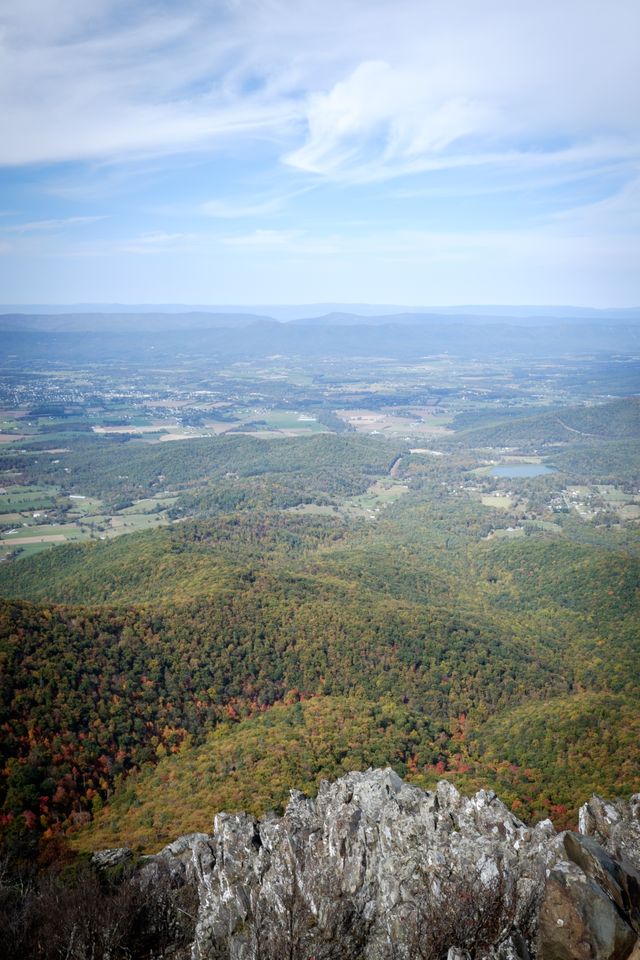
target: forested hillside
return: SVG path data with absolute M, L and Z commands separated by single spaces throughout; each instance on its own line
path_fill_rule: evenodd
M 447 776 L 465 790 L 492 785 L 525 817 L 552 816 L 559 825 L 572 824 L 577 806 L 594 790 L 625 794 L 640 789 L 638 623 L 640 573 L 633 480 L 637 402 L 506 416 L 483 427 L 477 413 L 441 438 L 436 455 L 399 437 L 321 434 L 272 440 L 230 435 L 168 444 L 77 439 L 61 454 L 24 451 L 5 454 L 5 470 L 32 482 L 23 503 L 41 504 L 89 503 L 127 520 L 130 510 L 163 511 L 163 525 L 122 536 L 61 545 L 0 565 L 2 824 L 4 841 L 14 856 L 57 856 L 66 843 L 79 849 L 127 843 L 150 849 L 177 832 L 207 828 L 200 811 L 241 806 L 260 813 L 283 803 L 291 786 L 313 791 L 320 779 L 356 767 L 391 764 L 404 776 L 425 785 Z M 509 443 L 534 476 L 495 478 L 486 454 L 490 433 L 493 444 Z M 555 473 L 536 475 L 540 457 L 529 454 L 543 435 Z M 587 486 L 573 487 L 583 469 Z M 621 486 L 607 485 L 612 470 Z
M 63 461 L 50 461 L 39 470 L 39 478 L 50 483 L 62 482 L 71 490 L 102 497 L 126 498 L 147 496 L 165 488 L 187 490 L 215 480 L 217 488 L 221 481 L 239 480 L 267 478 L 272 486 L 296 490 L 295 502 L 302 502 L 316 491 L 337 494 L 348 494 L 363 491 L 373 477 L 385 472 L 404 447 L 398 443 L 371 444 L 364 438 L 342 438 L 331 435 L 292 440 L 282 439 L 277 445 L 253 437 L 228 435 L 217 439 L 196 439 L 187 444 L 138 445 L 118 451 L 98 444 L 78 445 Z
M 640 398 L 631 398 L 594 406 L 555 409 L 536 413 L 532 416 L 514 416 L 507 419 L 495 415 L 472 418 L 460 417 L 456 424 L 460 429 L 458 436 L 462 442 L 476 446 L 487 445 L 496 446 L 516 445 L 522 443 L 548 445 L 573 441 L 577 438 L 607 440 L 629 439 L 637 441 L 640 436 Z M 477 424 L 482 419 L 489 422 Z
M 47 836 L 79 826 L 109 803 L 99 819 L 103 842 L 119 842 L 130 831 L 148 846 L 169 814 L 191 829 L 203 790 L 219 805 L 250 801 L 259 810 L 283 802 L 285 783 L 309 787 L 322 775 L 356 765 L 389 762 L 417 780 L 445 774 L 470 784 L 496 784 L 530 814 L 571 820 L 576 789 L 547 737 L 522 741 L 539 705 L 556 704 L 559 727 L 564 714 L 589 717 L 593 707 L 621 751 L 622 767 L 611 770 L 612 751 L 591 752 L 592 722 L 564 724 L 562 737 L 569 755 L 590 757 L 580 776 L 586 788 L 631 790 L 640 787 L 637 742 L 625 732 L 638 705 L 637 624 L 640 561 L 629 556 L 551 540 L 486 544 L 472 536 L 474 527 L 449 525 L 449 548 L 438 547 L 438 517 L 428 524 L 433 505 L 418 497 L 396 506 L 374 529 L 329 519 L 269 514 L 195 522 L 115 541 L 55 550 L 4 569 L 3 590 L 33 599 L 5 602 L 2 607 L 5 822 L 10 834 L 40 823 Z M 309 715 L 321 730 L 327 753 L 309 762 L 302 737 L 295 752 L 286 747 L 288 732 Z M 179 810 L 149 772 L 125 788 L 121 777 L 170 755 L 157 772 L 185 787 Z M 266 769 L 258 791 L 250 758 L 255 757 Z M 130 805 L 145 812 L 143 822 L 127 819 Z M 302 714 L 272 706 L 301 701 Z

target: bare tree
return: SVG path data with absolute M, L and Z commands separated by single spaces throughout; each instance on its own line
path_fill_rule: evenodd
M 487 881 L 476 871 L 469 875 L 454 874 L 440 882 L 438 893 L 434 893 L 426 882 L 422 893 L 414 902 L 408 927 L 407 954 L 410 960 L 442 960 L 450 947 L 455 946 L 467 950 L 472 956 L 481 955 L 502 942 L 513 932 L 517 914 L 517 896 L 515 884 L 509 881 L 503 870 Z
M 258 898 L 253 920 L 252 949 L 255 960 L 359 960 L 364 948 L 368 926 L 354 901 L 347 897 L 336 899 L 334 889 L 323 891 L 332 902 L 331 931 L 319 929 L 317 919 L 305 898 L 299 879 L 296 865 L 293 861 L 286 888 L 278 898 L 262 894 Z M 323 895 L 322 885 L 317 883 L 316 894 L 321 899 Z
M 139 874 L 134 870 L 109 876 L 87 866 L 66 882 L 53 871 L 45 874 L 21 896 L 7 896 L 5 889 L 0 889 L 0 906 L 4 915 L 1 960 L 23 957 L 35 960 L 135 960 L 163 956 L 168 949 L 174 950 L 192 943 L 197 900 L 194 888 L 173 875 L 167 866 L 159 864 L 152 884 L 141 884 Z
M 253 921 L 252 943 L 255 960 L 307 960 L 306 944 L 309 938 L 309 932 L 315 921 L 300 888 L 295 860 L 292 858 L 291 870 L 285 886 L 279 896 L 268 896 L 261 890 L 258 896 Z

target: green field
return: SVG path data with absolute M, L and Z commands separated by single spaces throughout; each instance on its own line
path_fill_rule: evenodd
M 511 508 L 514 502 L 514 498 L 507 496 L 501 496 L 493 494 L 486 495 L 482 495 L 481 501 L 484 506 L 502 510 L 507 510 Z
M 491 533 L 491 539 L 508 540 L 520 538 L 525 536 L 525 530 L 521 527 L 509 527 L 511 528 L 497 529 Z
M 159 495 L 151 498 L 144 498 L 135 502 L 132 506 L 125 508 L 119 512 L 119 516 L 126 516 L 132 514 L 142 514 L 154 512 L 160 507 L 164 509 L 174 504 L 178 498 L 176 494 L 167 496 Z
M 20 547 L 8 546 L 0 539 L 0 559 L 4 559 L 11 556 L 22 559 L 30 557 L 49 549 L 55 545 L 50 543 L 30 544 L 26 544 Z
M 161 526 L 168 522 L 166 509 L 176 502 L 176 496 L 160 495 L 144 499 L 113 513 L 106 513 L 104 501 L 96 497 L 62 494 L 56 486 L 14 485 L 6 488 L 6 493 L 0 496 L 0 508 L 12 508 L 0 514 L 0 526 L 7 528 L 0 535 L 0 557 L 14 556 L 24 558 L 65 543 L 119 536 Z M 50 522 L 44 522 L 33 514 L 45 510 L 51 517 Z
M 36 538 L 57 537 L 61 536 L 68 540 L 83 539 L 82 531 L 77 527 L 75 523 L 63 524 L 43 524 L 40 523 L 26 527 L 18 528 L 14 533 L 5 533 L 0 536 L 5 540 L 11 539 Z
M 343 509 L 350 513 L 370 515 L 379 512 L 383 508 L 395 502 L 408 492 L 409 487 L 400 481 L 389 478 L 384 478 L 374 483 L 361 495 L 350 498 L 343 504 Z
M 267 430 L 274 431 L 292 431 L 310 433 L 319 433 L 326 432 L 327 428 L 321 423 L 315 419 L 303 419 L 314 415 L 296 411 L 258 408 L 252 409 L 243 408 L 234 411 L 234 416 L 237 420 L 235 424 L 229 424 L 229 427 L 235 427 L 241 430 L 246 426 L 250 432 L 260 433 Z
M 104 507 L 103 501 L 98 498 L 81 495 L 69 496 L 68 499 L 73 508 L 69 511 L 70 514 L 83 516 L 87 514 L 95 513 Z
M 4 488 L 6 492 L 0 495 L 0 512 L 5 513 L 45 509 L 51 508 L 54 504 L 58 489 L 53 487 L 12 485 Z

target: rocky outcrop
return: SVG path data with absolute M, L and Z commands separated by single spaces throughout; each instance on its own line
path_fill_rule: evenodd
M 464 946 L 477 927 L 487 926 L 487 936 L 508 938 L 511 927 L 523 922 L 531 900 L 539 888 L 544 868 L 558 859 L 560 846 L 550 821 L 529 829 L 513 816 L 491 791 L 482 791 L 467 800 L 444 780 L 432 794 L 404 783 L 391 769 L 350 774 L 333 784 L 323 783 L 315 801 L 295 792 L 283 817 L 257 822 L 245 815 L 216 817 L 212 840 L 193 846 L 199 877 L 201 902 L 193 960 L 215 956 L 220 943 L 227 941 L 232 960 L 254 960 L 258 941 L 274 940 L 268 954 L 278 956 L 278 947 L 294 933 L 301 944 L 301 956 L 382 958 L 408 956 L 419 947 L 418 940 L 434 939 L 434 925 L 443 926 L 443 935 L 456 936 L 456 917 L 450 901 L 457 897 L 465 907 L 474 899 L 487 902 L 459 933 L 461 943 L 442 943 L 439 947 Z M 503 916 L 488 916 L 500 912 L 504 903 L 510 905 Z
M 399 960 L 483 957 L 493 960 L 630 960 L 640 960 L 640 877 L 629 859 L 616 856 L 621 849 L 634 856 L 640 797 L 625 806 L 607 805 L 596 797 L 581 811 L 581 825 L 588 835 L 557 834 L 549 820 L 530 828 L 516 818 L 492 792 L 483 790 L 467 799 L 445 780 L 429 793 L 403 782 L 391 769 L 351 773 L 333 783 L 323 782 L 315 800 L 293 791 L 284 815 L 257 820 L 245 814 L 217 814 L 212 835 L 196 834 L 181 838 L 144 864 L 142 871 L 151 892 L 155 869 L 168 870 L 174 883 L 196 886 L 198 906 L 191 960 Z
M 113 848 L 100 851 L 94 853 L 91 859 L 92 863 L 101 870 L 107 870 L 112 869 L 127 863 L 132 860 L 132 852 L 129 848 L 123 847 L 118 848 Z

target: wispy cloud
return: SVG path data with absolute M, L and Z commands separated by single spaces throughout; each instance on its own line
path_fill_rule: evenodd
M 7 225 L 0 225 L 0 232 L 7 233 L 26 234 L 64 230 L 70 227 L 74 227 L 92 224 L 98 221 L 106 219 L 106 215 L 94 215 L 90 216 L 80 216 L 52 219 L 32 221 Z
M 554 214 L 550 219 L 552 224 L 563 226 L 569 225 L 575 230 L 604 233 L 630 233 L 640 238 L 640 170 L 635 178 L 624 184 L 618 191 L 604 199 L 568 208 Z
M 577 29 L 585 46 L 576 54 L 570 32 L 577 22 L 565 14 L 551 44 L 544 36 L 542 25 L 556 19 L 548 2 L 536 6 L 540 22 L 533 22 L 522 5 L 488 5 L 494 16 L 485 17 L 485 9 L 461 4 L 470 16 L 457 19 L 448 44 L 437 45 L 443 22 L 426 24 L 421 47 L 410 49 L 400 63 L 388 59 L 363 61 L 328 90 L 311 93 L 306 102 L 306 141 L 284 157 L 287 163 L 301 171 L 351 183 L 361 183 L 438 170 L 492 165 L 512 169 L 545 168 L 584 162 L 637 160 L 640 155 L 640 131 L 637 58 L 625 38 L 619 38 L 615 56 L 607 59 L 604 70 L 579 73 L 585 59 L 601 63 L 602 37 L 611 31 L 611 24 L 589 3 Z M 495 12 L 500 7 L 505 22 L 495 24 Z M 620 12 L 633 15 L 629 4 L 620 3 Z M 454 35 L 460 46 L 452 52 L 450 42 Z M 635 17 L 640 28 L 639 11 Z
M 269 249 L 289 247 L 301 236 L 300 230 L 281 230 L 257 229 L 249 234 L 224 237 L 223 243 L 230 247 L 238 247 L 258 249 Z
M 493 0 L 481 5 L 471 0 L 450 4 L 417 0 L 381 0 L 365 5 L 359 0 L 250 0 L 240 3 L 186 1 L 178 7 L 159 7 L 150 0 L 125 8 L 116 0 L 98 0 L 89 7 L 78 0 L 7 0 L 0 15 L 0 110 L 4 119 L 0 163 L 9 164 L 219 148 L 241 139 L 267 137 L 282 144 L 284 159 L 292 168 L 319 176 L 371 180 L 407 175 L 451 163 L 487 163 L 492 157 L 533 153 L 557 161 L 567 148 L 605 141 L 637 151 L 640 138 L 637 45 L 640 10 L 635 0 L 616 0 L 606 6 L 593 0 L 539 0 L 535 5 Z
M 185 242 L 185 236 L 180 233 L 168 234 L 170 233 L 159 233 L 155 234 L 147 234 L 128 240 L 114 244 L 114 249 L 119 252 L 128 253 L 152 254 L 169 252 L 177 249 L 181 249 Z
M 640 7 L 637 0 L 455 0 L 182 0 L 139 0 L 5 0 L 0 7 L 0 178 L 7 186 L 3 207 L 18 210 L 0 219 L 5 268 L 2 284 L 32 283 L 42 259 L 52 263 L 48 288 L 58 292 L 62 263 L 67 263 L 68 300 L 83 299 L 75 290 L 93 275 L 97 283 L 123 282 L 107 299 L 124 299 L 132 287 L 130 257 L 147 285 L 147 300 L 169 284 L 163 267 L 181 261 L 182 299 L 192 300 L 191 284 L 200 283 L 198 298 L 216 297 L 228 279 L 243 299 L 247 276 L 262 278 L 264 296 L 291 299 L 287 285 L 297 283 L 302 299 L 330 297 L 321 287 L 340 280 L 334 299 L 367 299 L 416 300 L 448 297 L 432 264 L 438 264 L 451 289 L 450 300 L 477 299 L 510 270 L 524 290 L 549 289 L 555 262 L 571 265 L 572 298 L 560 278 L 553 289 L 574 300 L 605 263 L 611 299 L 638 289 L 637 272 L 640 147 Z
M 266 217 L 281 212 L 295 199 L 311 192 L 316 188 L 313 183 L 268 195 L 257 194 L 252 196 L 216 198 L 204 202 L 201 207 L 201 211 L 208 217 L 223 219 L 237 219 Z
M 545 171 L 537 175 L 529 157 L 521 164 L 505 162 L 501 164 L 497 162 L 487 177 L 475 176 L 465 183 L 457 179 L 448 184 L 425 182 L 408 186 L 389 186 L 384 195 L 394 199 L 405 200 L 447 198 L 466 198 L 520 192 L 525 188 L 529 191 L 542 192 L 565 185 L 572 185 L 626 172 L 627 158 L 599 163 L 593 157 L 593 163 L 585 165 L 575 158 L 571 160 L 564 154 L 564 163 L 555 166 L 545 160 Z M 526 172 L 526 179 L 521 178 Z
M 153 255 L 184 252 L 188 250 L 196 250 L 202 247 L 204 238 L 196 233 L 174 232 L 154 232 L 139 235 L 133 238 L 95 245 L 89 249 L 90 255 L 132 254 Z
M 438 98 L 428 88 L 421 73 L 407 68 L 395 68 L 383 61 L 367 61 L 357 66 L 348 78 L 339 82 L 326 94 L 316 94 L 310 98 L 307 116 L 309 132 L 306 144 L 286 156 L 286 162 L 307 172 L 336 176 L 346 173 L 350 179 L 380 179 L 422 169 L 430 163 L 429 158 L 441 158 L 452 145 L 497 125 L 490 106 L 464 96 Z
M 70 5 L 77 15 L 64 15 L 60 1 L 32 0 L 26 5 L 9 0 L 0 14 L 0 107 L 4 121 L 0 163 L 12 165 L 159 151 L 184 151 L 247 135 L 259 135 L 279 129 L 291 119 L 292 109 L 285 99 L 270 96 L 262 83 L 251 93 L 242 92 L 243 77 L 238 75 L 237 62 L 242 59 L 237 18 L 230 20 L 225 4 L 186 3 L 179 15 L 167 11 L 159 17 L 157 5 L 148 1 L 126 9 L 116 0 L 99 0 L 91 16 L 74 0 Z

